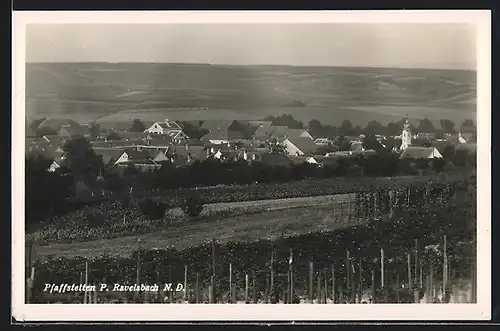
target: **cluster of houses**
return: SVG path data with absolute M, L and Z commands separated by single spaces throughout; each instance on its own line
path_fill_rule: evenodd
M 26 127 L 26 153 L 40 153 L 53 160 L 48 171 L 54 171 L 64 164 L 63 146 L 67 140 L 77 136 L 83 136 L 88 138 L 95 153 L 101 156 L 105 166 L 119 170 L 131 165 L 143 171 L 158 169 L 167 162 L 175 166 L 185 166 L 197 161 L 213 159 L 223 162 L 229 160 L 242 160 L 249 163 L 256 161 L 271 165 L 289 166 L 293 164 L 310 163 L 320 166 L 336 163 L 339 158 L 375 154 L 375 150 L 366 150 L 363 146 L 363 135 L 356 137 L 345 137 L 350 143 L 350 150 L 336 151 L 335 140 L 322 137 L 313 137 L 307 129 L 292 129 L 282 126 L 274 126 L 271 122 L 263 121 L 211 120 L 196 123 L 199 129 L 207 133 L 200 138 L 191 138 L 184 131 L 182 125 L 175 121 L 167 120 L 149 123 L 143 132 L 131 132 L 125 128 L 120 129 L 119 125 L 102 128 L 96 134 L 90 125 L 83 125 L 69 119 L 54 119 L 48 118 L 41 122 L 36 128 Z M 398 143 L 393 148 L 404 158 L 442 158 L 439 148 L 415 145 L 415 142 L 424 140 L 439 143 L 436 139 L 420 134 L 412 135 L 408 121 L 405 122 L 400 136 L 390 137 Z M 472 138 L 460 134 L 447 137 L 446 144 L 475 151 L 475 142 L 470 142 Z M 376 136 L 383 147 L 388 137 Z M 36 132 L 51 132 L 42 135 Z M 132 127 L 129 122 L 126 127 Z

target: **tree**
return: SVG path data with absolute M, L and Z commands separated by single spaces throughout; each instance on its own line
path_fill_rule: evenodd
M 130 131 L 135 132 L 144 132 L 146 128 L 140 119 L 134 119 L 132 125 L 130 129 Z
M 476 132 L 476 127 L 474 123 L 471 119 L 466 119 L 468 120 L 464 120 L 460 128 L 461 132 L 468 133 L 472 133 Z
M 197 195 L 190 195 L 185 198 L 181 207 L 182 211 L 189 216 L 194 218 L 199 216 L 203 210 L 204 206 L 204 201 Z
M 436 158 L 432 160 L 432 166 L 436 173 L 442 173 L 444 170 L 445 164 L 446 166 L 446 162 L 444 159 L 440 158 Z
M 445 119 L 441 119 L 440 121 L 440 125 L 444 133 L 453 133 L 455 132 L 454 128 L 455 124 L 451 120 Z
M 189 137 L 195 139 L 199 139 L 208 133 L 209 133 L 209 130 L 201 128 L 201 124 L 198 126 L 192 123 L 187 121 L 184 121 L 180 123 L 184 133 Z
M 455 155 L 455 148 L 451 145 L 446 145 L 443 150 L 443 152 L 442 154 L 444 159 L 449 160 L 447 161 L 451 161 L 454 159 Z
M 272 122 L 272 125 L 279 126 L 285 126 L 291 129 L 301 129 L 304 127 L 302 122 L 295 120 L 295 119 L 292 115 L 288 114 L 283 114 L 275 118 Z
M 147 217 L 152 220 L 162 220 L 165 215 L 167 207 L 166 203 L 160 201 L 160 202 L 153 201 L 152 199 L 147 198 L 139 203 L 139 207 L 142 213 Z
M 89 129 L 91 140 L 93 140 L 97 139 L 100 135 L 101 131 L 100 124 L 94 122 L 90 125 Z
M 323 135 L 323 127 L 320 121 L 314 119 L 308 122 L 308 127 L 310 132 L 312 136 L 317 137 L 322 137 Z
M 52 161 L 39 154 L 35 154 L 27 157 L 25 164 L 25 221 L 27 226 L 34 224 L 49 218 L 56 214 L 63 212 L 67 205 L 67 199 L 70 195 L 73 181 L 72 177 L 62 173 L 59 169 L 54 172 L 47 171 Z
M 80 179 L 94 181 L 103 168 L 103 163 L 102 158 L 95 153 L 89 141 L 84 137 L 79 136 L 67 141 L 64 145 L 63 150 L 65 158 L 65 163 L 67 167 L 76 179 Z
M 386 130 L 385 129 L 383 125 L 377 121 L 373 120 L 372 119 L 367 125 L 365 129 L 363 129 L 363 131 L 365 135 L 384 134 Z
M 432 123 L 429 119 L 425 118 L 419 121 L 418 132 L 427 133 L 434 133 L 435 131 L 435 129 Z
M 106 138 L 108 140 L 121 140 L 122 138 L 118 133 L 113 131 L 114 132 L 109 133 Z
M 341 151 L 349 151 L 351 148 L 351 142 L 342 135 L 342 136 L 339 137 L 337 141 L 338 150 Z
M 427 148 L 432 147 L 432 143 L 428 141 L 426 141 L 422 143 L 422 146 Z
M 355 135 L 354 132 L 354 128 L 352 124 L 349 120 L 344 120 L 342 123 L 340 129 L 339 127 L 339 132 L 343 135 L 347 136 L 351 136 Z
M 390 122 L 387 126 L 387 132 L 389 135 L 396 136 L 401 134 L 402 128 L 398 123 Z
M 369 134 L 363 139 L 363 143 L 362 143 L 364 148 L 370 150 L 374 150 L 378 152 L 382 150 L 384 148 L 377 139 L 375 135 L 371 134 Z

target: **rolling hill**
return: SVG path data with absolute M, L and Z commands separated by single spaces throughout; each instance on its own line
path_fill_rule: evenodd
M 223 119 L 260 119 L 268 115 L 291 114 L 296 118 L 305 122 L 315 118 L 326 124 L 339 124 L 346 118 L 355 124 L 364 125 L 373 119 L 383 123 L 400 120 L 405 114 L 414 119 L 426 117 L 434 121 L 444 118 L 453 119 L 457 124 L 465 119 L 475 119 L 476 109 L 476 73 L 471 71 L 377 68 L 265 66 L 241 66 L 194 64 L 130 63 L 27 63 L 26 68 L 26 110 L 28 118 L 51 117 L 68 117 L 78 121 L 119 122 L 139 118 L 146 121 L 162 120 L 166 118 L 174 120 Z

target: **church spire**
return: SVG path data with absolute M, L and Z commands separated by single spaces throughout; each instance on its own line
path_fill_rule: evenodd
M 410 125 L 408 121 L 408 115 L 406 115 L 405 118 L 405 123 L 404 123 L 402 132 L 401 137 L 402 142 L 400 148 L 402 151 L 409 147 L 411 144 L 411 130 Z

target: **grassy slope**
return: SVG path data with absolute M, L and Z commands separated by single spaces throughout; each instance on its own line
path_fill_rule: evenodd
M 81 120 L 126 121 L 135 118 L 150 120 L 169 118 L 181 120 L 219 118 L 251 119 L 287 112 L 304 121 L 314 118 L 326 123 L 339 124 L 344 118 L 362 126 L 373 119 L 385 122 L 399 119 L 407 113 L 412 118 L 426 117 L 437 120 L 443 117 L 441 109 L 448 109 L 445 114 L 457 122 L 471 117 L 476 105 L 467 102 L 475 99 L 476 90 L 475 73 L 464 71 L 378 68 L 307 67 L 267 66 L 262 67 L 123 63 L 119 64 L 98 63 L 27 64 L 26 74 L 28 103 L 27 112 L 32 117 L 51 116 L 55 117 L 68 116 Z M 200 110 L 196 111 L 176 110 L 185 107 L 208 107 L 210 111 Z M 304 102 L 306 107 L 290 107 L 294 101 Z M 412 106 L 411 110 L 401 106 Z

